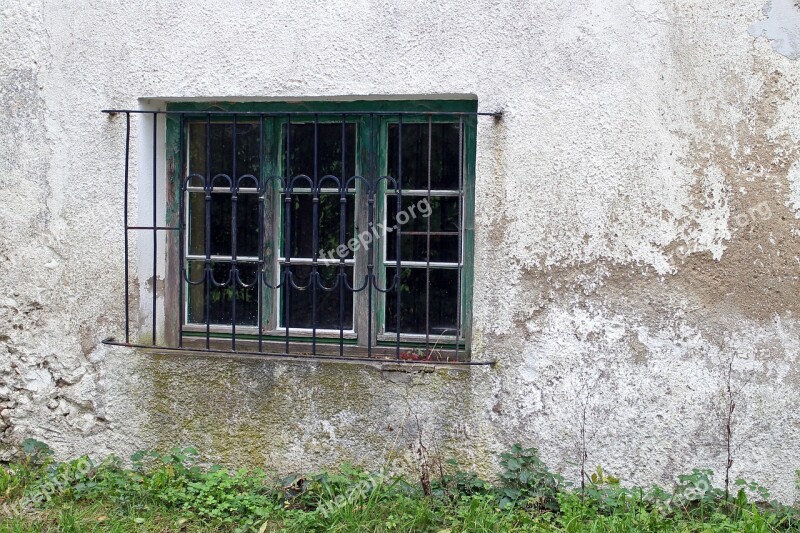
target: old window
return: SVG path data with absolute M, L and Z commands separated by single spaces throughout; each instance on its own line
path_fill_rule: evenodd
M 380 358 L 465 362 L 471 318 L 472 234 L 476 101 L 467 101 L 247 103 L 226 104 L 174 103 L 161 113 L 166 117 L 166 236 L 162 246 L 166 258 L 164 294 L 153 294 L 153 329 L 157 328 L 158 298 L 163 298 L 164 330 L 161 336 L 153 335 L 152 345 L 169 344 L 170 337 L 177 348 L 259 352 L 272 354 Z

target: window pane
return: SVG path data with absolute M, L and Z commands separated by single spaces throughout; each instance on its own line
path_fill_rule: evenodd
M 446 236 L 434 235 L 430 236 L 430 255 L 428 251 L 428 241 L 425 235 L 401 235 L 401 261 L 427 261 L 429 254 L 431 262 L 458 263 L 458 236 Z M 387 262 L 396 261 L 396 237 L 392 233 L 387 240 Z
M 290 145 L 291 163 L 289 170 L 286 165 L 286 145 L 283 151 L 283 163 L 284 173 L 290 176 L 305 175 L 314 178 L 314 123 L 291 123 Z M 342 174 L 342 123 L 319 123 L 317 132 L 318 142 L 317 149 L 318 163 L 317 176 L 321 178 L 326 175 L 332 175 L 341 178 Z M 356 145 L 356 128 L 354 124 L 349 123 L 345 125 L 345 162 L 345 179 L 356 174 L 355 165 Z M 331 180 L 327 180 L 322 186 L 335 188 L 338 186 Z M 295 187 L 308 187 L 307 182 L 303 181 L 297 181 Z M 287 124 L 283 128 L 283 141 L 285 144 Z
M 209 323 L 228 325 L 232 324 L 234 279 L 225 287 L 215 287 L 208 280 L 209 288 Z M 256 325 L 258 309 L 257 294 L 257 285 L 250 288 L 236 287 L 236 325 Z M 198 285 L 190 285 L 188 292 L 188 306 L 187 323 L 206 324 L 205 303 L 205 287 L 202 283 Z M 249 284 L 256 280 L 257 265 L 253 263 L 238 263 L 240 281 Z M 213 263 L 212 268 L 215 281 L 219 283 L 225 282 L 230 274 L 230 263 Z M 189 279 L 196 281 L 202 279 L 204 270 L 204 263 L 200 261 L 189 261 Z
M 432 123 L 431 128 L 430 173 L 431 189 L 446 190 L 457 190 L 459 186 L 459 125 L 455 123 Z M 429 124 L 402 124 L 402 189 L 428 189 Z M 390 176 L 398 177 L 398 124 L 390 124 L 388 139 L 388 172 Z
M 339 266 L 317 266 L 319 279 L 316 291 L 316 329 L 339 329 L 340 303 L 343 328 L 350 331 L 353 327 L 353 299 L 352 292 L 345 286 L 340 290 L 342 280 L 338 280 L 339 284 L 335 289 L 328 291 L 321 289 L 319 283 L 326 287 L 332 287 L 336 284 L 339 271 Z M 313 313 L 312 306 L 313 300 L 312 287 L 308 286 L 306 290 L 290 289 L 290 300 L 289 327 L 296 328 L 313 328 Z M 293 284 L 302 287 L 309 285 L 312 269 L 312 265 L 291 265 Z M 284 307 L 287 290 L 283 289 L 281 293 L 280 311 L 281 321 L 281 328 L 286 326 Z M 353 282 L 353 269 L 349 267 L 342 267 L 351 287 Z M 287 268 L 282 266 L 282 272 Z
M 259 242 L 259 213 L 258 196 L 254 194 L 239 194 L 237 202 L 237 256 L 257 257 Z M 211 214 L 210 255 L 230 256 L 232 252 L 232 196 L 228 193 L 212 193 L 211 198 Z M 193 255 L 205 255 L 205 192 L 190 192 L 188 204 L 189 212 L 188 233 L 189 245 L 188 254 Z
M 402 231 L 428 231 L 428 220 L 430 220 L 430 231 L 435 232 L 452 232 L 457 233 L 459 221 L 458 216 L 459 201 L 458 197 L 448 196 L 431 196 L 429 200 L 426 196 L 402 196 L 401 213 L 397 213 L 396 195 L 392 194 L 386 194 L 387 222 L 389 226 L 396 224 L 402 224 Z
M 397 214 L 397 194 L 386 194 L 386 221 L 389 226 L 397 224 L 402 225 L 404 231 L 428 231 L 428 220 L 430 220 L 430 230 L 434 232 L 446 231 L 456 233 L 458 232 L 458 196 L 431 196 L 430 199 L 424 196 L 402 196 L 401 213 Z
M 458 262 L 458 205 L 459 201 L 457 197 L 402 197 L 402 211 L 397 215 L 396 195 L 390 194 L 386 196 L 387 208 L 387 225 L 392 228 L 395 224 L 402 227 L 402 259 L 410 261 L 426 261 L 428 256 L 427 249 L 427 238 L 428 225 L 430 221 L 430 260 L 441 262 Z M 387 234 L 387 260 L 392 261 L 396 259 L 396 234 L 392 232 Z
M 313 232 L 313 196 L 309 193 L 294 193 L 292 197 L 291 220 L 291 253 L 293 258 L 312 258 L 314 249 Z M 339 235 L 341 203 L 339 193 L 333 194 L 320 194 L 318 212 L 318 241 L 317 250 L 321 255 L 331 253 L 330 258 L 339 259 L 335 251 L 339 243 Z M 344 208 L 345 244 L 355 235 L 354 225 L 355 199 L 353 194 L 347 194 Z M 283 211 L 283 238 L 286 239 L 286 227 L 287 214 L 285 210 L 285 196 L 281 194 L 281 199 Z M 354 255 L 351 250 L 347 249 L 345 258 L 350 258 Z M 281 247 L 281 256 L 285 255 L 285 249 Z
M 430 327 L 426 329 L 426 270 L 422 268 L 402 268 L 400 298 L 400 333 L 410 333 L 425 334 L 427 330 L 432 335 L 445 335 L 454 336 L 456 332 L 458 269 L 430 269 L 430 302 L 429 313 Z M 397 291 L 390 291 L 386 296 L 386 332 L 397 332 Z M 386 268 L 388 284 L 390 286 L 397 268 Z
M 210 162 L 211 170 L 210 179 L 219 174 L 233 175 L 233 123 L 211 122 L 210 147 L 207 147 L 207 124 L 203 122 L 193 122 L 188 125 L 189 135 L 189 151 L 188 166 L 189 174 L 195 174 L 206 175 L 206 151 L 210 148 Z M 259 176 L 259 123 L 239 122 L 236 127 L 236 177 L 248 174 Z M 228 184 L 223 180 L 217 180 L 215 186 L 223 187 Z M 190 186 L 203 186 L 198 179 L 189 183 Z M 241 186 L 254 187 L 252 180 L 247 180 Z

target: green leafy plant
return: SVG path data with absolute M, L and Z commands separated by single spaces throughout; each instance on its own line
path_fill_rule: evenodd
M 22 443 L 22 450 L 25 458 L 25 462 L 29 464 L 36 464 L 40 465 L 51 461 L 53 450 L 46 444 L 33 438 L 27 438 Z
M 737 480 L 738 493 L 731 499 L 711 484 L 713 472 L 699 469 L 678 477 L 675 489 L 624 487 L 619 479 L 599 467 L 587 476 L 588 485 L 583 491 L 575 489 L 543 464 L 535 448 L 516 446 L 501 456 L 501 476 L 491 484 L 450 460 L 428 494 L 419 479 L 412 483 L 400 476 L 383 471 L 371 472 L 345 463 L 333 471 L 291 476 L 277 483 L 262 471 L 202 466 L 198 452 L 191 448 L 174 448 L 168 452 L 144 451 L 135 453 L 130 467 L 112 455 L 98 462 L 86 456 L 55 463 L 44 445 L 29 445 L 22 461 L 0 468 L 0 497 L 4 498 L 0 510 L 0 531 L 138 531 L 225 532 L 234 533 L 278 531 L 313 532 L 338 531 L 497 531 L 580 532 L 586 531 L 787 532 L 800 530 L 798 507 L 769 501 L 768 489 L 754 482 Z
M 540 458 L 537 448 L 523 448 L 518 444 L 514 444 L 510 451 L 502 454 L 500 464 L 503 470 L 500 475 L 501 484 L 500 491 L 501 495 L 500 504 L 501 508 L 521 502 L 543 509 L 554 511 L 558 510 L 558 502 L 557 497 L 559 490 L 567 486 L 561 475 L 552 473 Z
M 462 470 L 458 462 L 452 458 L 444 462 L 448 466 L 448 471 L 443 471 L 440 477 L 432 481 L 432 494 L 438 497 L 456 497 L 462 495 L 470 496 L 480 494 L 485 494 L 491 492 L 494 488 L 489 482 L 478 477 L 474 472 Z

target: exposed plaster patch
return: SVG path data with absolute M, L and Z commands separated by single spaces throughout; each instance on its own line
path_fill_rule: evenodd
M 796 218 L 800 218 L 800 160 L 793 163 L 787 174 L 787 178 L 789 182 L 790 189 L 789 194 L 789 204 L 794 211 Z
M 800 58 L 800 8 L 796 0 L 769 0 L 763 8 L 763 12 L 766 18 L 751 25 L 747 31 L 754 37 L 764 37 L 770 40 L 775 51 L 791 59 L 796 60 Z
M 731 233 L 728 228 L 730 212 L 728 202 L 729 194 L 726 184 L 726 177 L 720 168 L 714 165 L 710 165 L 703 174 L 697 185 L 700 190 L 699 195 L 702 205 L 692 213 L 691 217 L 684 218 L 681 225 L 688 245 L 684 251 L 690 253 L 701 251 L 710 251 L 714 260 L 721 260 L 725 248 L 725 241 L 731 239 Z

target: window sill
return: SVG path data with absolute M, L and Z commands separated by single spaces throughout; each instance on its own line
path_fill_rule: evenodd
M 368 356 L 366 347 L 346 346 L 345 355 L 337 353 L 321 353 L 320 346 L 326 346 L 339 350 L 339 345 L 323 345 L 318 343 L 316 353 L 302 351 L 302 344 L 293 344 L 294 352 L 286 353 L 276 349 L 286 347 L 281 343 L 271 341 L 262 343 L 262 350 L 258 351 L 258 341 L 237 340 L 236 350 L 230 348 L 230 339 L 211 339 L 208 348 L 204 347 L 205 339 L 195 339 L 200 342 L 187 342 L 185 346 L 181 347 L 127 343 L 110 337 L 101 341 L 105 345 L 141 349 L 152 353 L 173 354 L 181 352 L 196 355 L 223 356 L 252 359 L 263 359 L 288 361 L 326 362 L 365 364 L 373 365 L 386 371 L 403 371 L 403 369 L 431 369 L 426 371 L 433 371 L 437 368 L 466 368 L 478 366 L 495 366 L 496 360 L 483 360 L 479 361 L 465 360 L 460 361 L 443 359 L 433 360 L 420 360 L 398 359 L 393 354 L 395 349 L 388 350 L 381 347 L 374 347 Z

